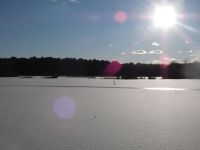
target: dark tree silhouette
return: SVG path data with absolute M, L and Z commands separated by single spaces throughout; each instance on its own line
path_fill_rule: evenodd
M 133 63 L 129 63 L 121 64 L 116 61 L 112 62 L 101 60 L 88 60 L 80 58 L 81 59 L 69 58 L 60 59 L 62 58 L 45 57 L 37 58 L 38 57 L 24 58 L 19 58 L 13 57 L 9 58 L 0 58 L 0 77 L 29 76 L 41 76 L 52 77 L 52 78 L 60 76 L 80 76 L 84 77 L 107 76 L 113 76 L 118 78 L 127 79 L 135 79 L 139 77 L 149 77 L 150 80 L 156 77 L 159 77 L 171 79 L 194 79 L 192 78 L 199 79 L 200 77 L 200 62 L 188 63 L 183 64 L 174 62 L 168 65 L 150 64 L 143 64 L 139 63 L 135 64 Z

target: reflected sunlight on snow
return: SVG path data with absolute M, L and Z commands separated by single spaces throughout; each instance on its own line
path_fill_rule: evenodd
M 143 88 L 146 90 L 152 90 L 165 91 L 183 91 L 188 89 L 178 88 L 172 88 L 162 87 L 158 87 L 156 88 Z

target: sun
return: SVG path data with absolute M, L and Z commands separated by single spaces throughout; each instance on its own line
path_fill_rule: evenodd
M 164 5 L 162 6 L 156 6 L 153 14 L 153 18 L 152 16 L 154 23 L 155 27 L 166 28 L 164 29 L 169 28 L 174 27 L 177 21 L 177 14 L 175 8 L 175 7 L 168 5 Z

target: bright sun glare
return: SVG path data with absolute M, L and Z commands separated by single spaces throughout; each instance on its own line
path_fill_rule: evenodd
M 157 6 L 154 11 L 153 18 L 154 23 L 156 27 L 167 28 L 173 27 L 175 24 L 177 20 L 176 21 L 177 16 L 175 8 L 172 6 L 166 5 L 162 5 L 164 6 Z

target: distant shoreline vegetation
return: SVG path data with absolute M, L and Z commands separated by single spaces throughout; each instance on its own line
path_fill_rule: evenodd
M 157 77 L 161 77 L 164 79 L 200 79 L 200 62 L 186 63 L 177 63 L 175 62 L 167 65 L 165 64 L 159 64 L 127 63 L 121 64 L 116 61 L 109 62 L 111 61 L 99 60 L 94 59 L 92 60 L 88 60 L 80 58 L 79 59 L 71 58 L 63 58 L 43 57 L 39 58 L 35 57 L 27 58 L 20 58 L 12 57 L 10 58 L 0 58 L 0 77 L 12 77 L 23 76 L 27 78 L 34 76 L 43 76 L 49 78 L 56 78 L 59 76 L 63 76 L 86 77 L 115 77 L 119 79 L 136 79 L 146 77 L 150 79 L 154 79 Z

